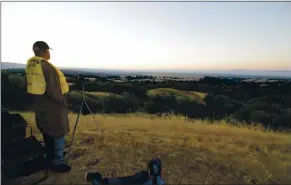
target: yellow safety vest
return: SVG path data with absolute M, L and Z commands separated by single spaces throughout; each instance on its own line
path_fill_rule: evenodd
M 40 57 L 34 56 L 27 60 L 27 63 L 25 71 L 26 72 L 27 88 L 27 92 L 31 94 L 35 94 L 40 95 L 45 93 L 46 89 L 46 82 L 43 73 L 41 65 L 41 61 L 46 59 Z M 60 80 L 61 88 L 63 94 L 67 93 L 69 91 L 69 87 L 67 83 L 66 79 L 64 75 L 60 70 L 50 63 L 49 63 L 57 72 Z

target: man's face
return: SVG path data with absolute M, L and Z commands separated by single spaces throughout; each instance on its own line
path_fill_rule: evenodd
M 48 48 L 44 53 L 44 58 L 47 60 L 51 59 L 50 58 L 50 52 Z

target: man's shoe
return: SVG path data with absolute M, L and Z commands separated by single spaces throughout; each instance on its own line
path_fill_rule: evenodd
M 63 173 L 71 171 L 71 166 L 68 165 L 64 163 L 62 163 L 58 165 L 52 165 L 50 166 L 50 170 L 54 172 L 58 172 Z

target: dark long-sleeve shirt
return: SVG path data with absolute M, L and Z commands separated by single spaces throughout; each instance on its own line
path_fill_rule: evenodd
M 50 65 L 47 61 L 43 60 L 41 63 L 43 73 L 46 83 L 46 90 L 45 94 L 41 95 L 34 95 L 35 108 L 36 118 L 36 124 L 40 131 L 45 134 L 54 137 L 58 137 L 66 135 L 70 130 L 69 125 L 68 114 L 66 106 L 67 104 L 66 95 L 63 95 L 61 89 L 59 77 L 57 72 L 52 65 Z

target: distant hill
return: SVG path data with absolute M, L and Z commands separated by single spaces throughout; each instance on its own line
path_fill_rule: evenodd
M 69 75 L 76 75 L 80 74 L 87 75 L 92 75 L 105 76 L 110 75 L 106 73 L 99 71 L 101 72 L 95 72 L 92 70 L 81 69 L 75 68 L 60 68 L 63 72 Z M 1 62 L 1 70 L 11 70 L 11 72 L 19 72 L 25 69 L 26 65 L 25 64 L 15 63 L 5 62 Z
M 86 75 L 110 76 L 112 75 L 119 76 L 128 76 L 133 75 L 133 76 L 137 75 L 137 76 L 141 75 L 160 76 L 174 76 L 195 77 L 193 76 L 200 77 L 206 76 L 221 77 L 234 77 L 245 78 L 262 79 L 260 78 L 269 79 L 282 79 L 291 80 L 291 70 L 281 70 L 283 71 L 275 70 L 241 70 L 243 69 L 237 70 L 114 70 L 108 69 L 86 68 L 79 68 L 59 67 L 62 71 L 68 74 L 72 74 L 76 75 L 78 73 Z M 1 62 L 1 69 L 25 69 L 25 64 L 6 62 Z
M 14 69 L 25 68 L 25 64 L 15 63 L 5 62 L 1 62 L 1 70 L 6 69 Z
M 117 70 L 97 69 L 87 68 L 74 68 L 64 67 L 60 67 L 61 70 L 65 73 L 75 75 L 79 74 L 88 75 L 108 76 L 115 75 L 119 76 L 132 75 L 141 75 L 140 73 L 136 72 L 127 71 Z M 1 62 L 1 70 L 5 70 L 10 69 L 13 73 L 13 69 L 18 71 L 25 68 L 26 66 L 25 64 L 6 62 Z

